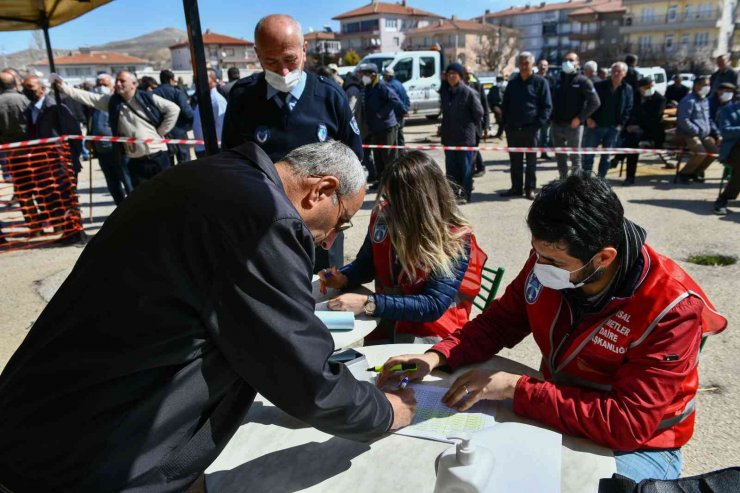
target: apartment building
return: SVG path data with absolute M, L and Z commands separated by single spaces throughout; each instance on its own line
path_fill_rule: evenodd
M 447 64 L 456 61 L 471 68 L 474 72 L 494 70 L 509 74 L 514 67 L 515 56 L 517 52 L 517 30 L 493 25 L 481 21 L 461 20 L 454 16 L 450 19 L 440 19 L 427 26 L 410 30 L 406 34 L 406 38 L 403 48 L 407 50 L 430 50 L 437 45 L 441 47 Z
M 578 53 L 582 61 L 595 60 L 601 65 L 606 65 L 612 62 L 623 60 L 625 49 L 621 28 L 626 10 L 623 6 L 621 0 L 604 3 L 592 3 L 570 13 L 569 18 L 572 24 L 570 37 L 574 51 Z
M 405 0 L 398 3 L 390 3 L 375 1 L 350 11 L 337 15 L 333 19 L 340 22 L 340 31 L 337 38 L 340 42 L 343 51 L 354 50 L 361 56 L 377 52 L 391 52 L 400 51 L 404 45 L 406 34 L 410 30 L 424 27 L 445 17 L 409 6 Z
M 203 35 L 206 63 L 210 68 L 219 69 L 224 71 L 232 67 L 247 70 L 259 69 L 260 65 L 254 50 L 254 43 L 246 40 L 216 33 L 207 30 Z M 171 54 L 173 70 L 192 70 L 192 65 L 190 49 L 188 41 L 184 41 L 169 47 Z
M 713 59 L 718 55 L 732 51 L 732 47 L 737 5 L 735 0 L 671 0 L 665 1 L 621 0 L 626 10 L 624 24 L 622 28 L 627 50 L 634 52 L 641 57 L 641 64 L 646 65 L 655 63 L 677 68 L 691 70 L 713 66 Z
M 568 2 L 530 4 L 520 7 L 513 7 L 500 11 L 494 12 L 486 11 L 484 15 L 478 18 L 489 24 L 516 29 L 519 33 L 518 42 L 519 51 L 531 51 L 537 59 L 546 58 L 552 63 L 559 64 L 568 51 L 579 51 L 582 41 L 571 36 L 577 26 L 578 36 L 581 32 L 580 25 L 574 26 L 574 22 L 569 15 L 586 7 L 610 3 L 616 3 L 605 0 L 589 0 L 577 1 L 573 0 Z M 587 39 L 587 46 L 591 39 Z
M 311 64 L 317 64 L 326 65 L 330 63 L 337 63 L 341 50 L 341 43 L 337 38 L 335 33 L 328 30 L 305 33 L 304 38 L 307 43 L 307 55 Z

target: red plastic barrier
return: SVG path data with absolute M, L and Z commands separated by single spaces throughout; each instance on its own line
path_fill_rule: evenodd
M 5 252 L 52 244 L 76 235 L 83 230 L 77 188 L 77 179 L 73 168 L 68 141 L 31 145 L 0 151 L 0 164 L 2 171 L 0 182 L 0 251 Z

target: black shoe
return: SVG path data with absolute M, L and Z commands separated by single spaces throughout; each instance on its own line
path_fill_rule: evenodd
M 713 207 L 713 213 L 716 215 L 726 215 L 730 213 L 727 207 L 728 199 L 718 198 L 715 203 Z
M 702 183 L 706 182 L 705 181 L 705 178 L 703 173 L 698 173 L 694 175 L 693 175 L 692 179 L 697 182 Z
M 528 190 L 527 192 L 526 190 L 525 197 L 529 200 L 535 200 L 536 196 L 536 192 L 533 190 Z
M 635 179 L 633 178 L 626 178 L 623 183 L 624 186 L 634 185 L 635 183 Z
M 682 173 L 678 173 L 678 183 L 683 184 L 689 184 L 691 181 L 692 177 L 693 176 L 688 174 Z
M 513 189 L 509 189 L 509 190 L 502 192 L 499 193 L 500 196 L 505 197 L 518 197 L 522 196 L 522 192 L 521 190 L 517 191 Z
M 543 160 L 551 160 L 551 157 L 546 153 L 542 153 L 540 157 Z

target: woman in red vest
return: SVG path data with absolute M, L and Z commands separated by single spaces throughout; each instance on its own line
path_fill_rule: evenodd
M 617 472 L 638 482 L 643 479 L 676 479 L 681 473 L 681 448 L 693 435 L 698 384 L 698 360 L 702 337 L 723 331 L 728 321 L 716 311 L 698 284 L 674 261 L 658 253 L 645 243 L 646 231 L 625 218 L 620 200 L 604 180 L 583 172 L 545 186 L 533 202 L 526 221 L 532 234 L 531 250 L 519 275 L 483 313 L 423 354 L 391 358 L 385 365 L 414 362 L 419 370 L 409 373 L 410 378 L 419 379 L 436 367 L 447 365 L 453 369 L 487 360 L 505 347 L 511 348 L 531 333 L 542 354 L 541 378 L 479 369 L 462 374 L 452 385 L 442 402 L 463 412 L 480 399 L 513 400 L 513 412 L 570 435 L 586 437 L 615 451 Z M 378 382 L 382 386 L 392 374 L 383 371 Z
M 437 342 L 468 321 L 473 301 L 480 288 L 482 270 L 486 257 L 477 244 L 471 228 L 458 209 L 453 192 L 438 164 L 423 152 L 413 151 L 402 156 L 386 169 L 379 185 L 379 200 L 373 210 L 367 235 L 355 261 L 339 269 L 333 267 L 320 272 L 322 287 L 351 288 L 375 280 L 376 289 L 373 295 L 343 294 L 329 302 L 329 309 L 363 313 L 383 319 L 377 329 L 365 340 L 375 342 Z

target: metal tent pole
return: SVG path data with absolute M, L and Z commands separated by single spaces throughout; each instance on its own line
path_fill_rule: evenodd
M 205 143 L 206 155 L 211 155 L 219 152 L 219 148 L 215 126 L 215 122 L 208 83 L 207 71 L 202 33 L 197 0 L 183 0 L 183 3 L 194 75 L 198 105 Z

